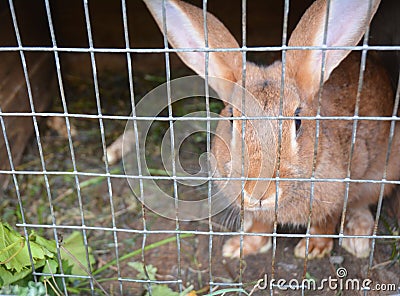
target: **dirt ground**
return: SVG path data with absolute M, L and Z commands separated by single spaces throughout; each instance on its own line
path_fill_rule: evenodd
M 120 295 L 121 289 L 125 295 L 145 295 L 146 284 L 123 281 L 122 285 L 114 277 L 137 279 L 137 272 L 127 263 L 132 262 L 142 262 L 157 268 L 156 279 L 165 281 L 181 279 L 184 288 L 192 285 L 199 295 L 207 294 L 209 281 L 226 283 L 221 289 L 242 280 L 248 293 L 258 280 L 274 273 L 276 279 L 296 279 L 300 281 L 305 277 L 320 280 L 330 276 L 335 278 L 337 267 L 346 267 L 348 274 L 347 278 L 360 279 L 370 278 L 374 283 L 395 284 L 400 287 L 400 259 L 391 259 L 399 245 L 398 241 L 377 240 L 370 271 L 368 259 L 357 259 L 343 251 L 336 240 L 333 252 L 326 258 L 305 262 L 294 257 L 293 250 L 298 240 L 294 238 L 276 238 L 276 255 L 273 263 L 272 252 L 247 257 L 241 262 L 223 258 L 221 250 L 224 242 L 228 237 L 214 235 L 211 241 L 209 236 L 200 234 L 180 239 L 180 253 L 175 241 L 145 251 L 120 263 L 119 274 L 115 264 L 105 270 L 99 278 L 108 280 L 100 283 L 110 295 Z M 115 224 L 117 229 L 144 230 L 144 220 L 147 230 L 177 230 L 176 222 L 159 216 L 145 209 L 134 197 L 125 179 L 111 178 Z M 96 258 L 96 269 L 116 258 L 114 240 L 118 240 L 118 251 L 120 256 L 164 240 L 173 234 L 144 234 L 120 231 L 115 234 L 111 231 L 88 230 L 89 244 Z M 76 131 L 73 143 L 79 172 L 105 173 L 98 119 L 77 119 L 71 118 L 71 123 Z M 276 0 L 270 9 L 267 2 L 254 4 L 249 0 L 248 45 L 277 45 L 281 39 L 282 2 Z M 131 103 L 126 70 L 119 73 L 99 69 L 99 85 L 103 115 L 129 115 Z M 82 189 L 83 204 L 86 226 L 113 228 L 107 179 L 101 178 Z M 97 114 L 91 71 L 81 69 L 64 74 L 65 88 L 70 113 Z M 55 175 L 49 177 L 57 221 L 61 225 L 81 225 L 81 217 L 73 178 Z M 20 176 L 21 191 L 28 223 L 51 223 L 47 197 L 42 177 L 33 176 Z M 165 80 L 164 56 L 152 54 L 144 55 L 133 55 L 135 90 L 136 101 Z M 47 171 L 72 171 L 71 159 L 67 139 L 61 133 L 51 129 L 43 120 L 40 127 L 45 155 Z M 232 15 L 221 13 L 223 9 L 214 1 L 210 1 L 210 10 L 220 13 L 221 17 L 236 37 L 240 40 L 240 9 L 233 10 Z M 157 31 L 147 15 L 137 17 L 149 23 L 148 27 L 139 25 L 137 43 L 142 47 L 160 45 L 153 38 Z M 32 140 L 18 169 L 41 171 L 36 142 Z M 104 120 L 106 142 L 110 144 L 123 133 L 126 121 L 122 120 Z M 18 222 L 17 201 L 11 198 L 2 200 L 0 215 L 11 224 Z M 390 206 L 385 206 L 379 228 L 379 234 L 390 234 L 390 227 L 384 224 L 393 225 Z M 171 55 L 172 77 L 179 77 L 192 74 L 175 56 Z M 208 221 L 193 222 L 179 222 L 179 230 L 209 231 Z M 249 60 L 268 64 L 280 56 L 276 53 L 248 53 Z M 305 295 L 362 295 L 361 292 L 323 290 L 315 292 L 305 292 Z M 296 20 L 310 1 L 305 1 L 292 9 L 290 28 L 294 26 Z M 157 148 L 149 151 L 153 168 L 160 168 L 160 155 Z M 188 149 L 199 156 L 205 144 L 204 140 L 199 142 L 189 143 Z M 183 190 L 183 194 L 207 195 L 206 186 L 190 191 Z M 65 55 L 64 59 L 75 59 L 85 67 L 89 57 Z M 301 295 L 301 291 L 290 291 L 274 290 L 273 295 Z M 304 233 L 305 229 L 279 228 L 278 232 L 289 233 Z M 114 174 L 123 174 L 123 168 L 120 162 L 109 168 Z M 190 153 L 183 159 L 196 169 L 197 161 Z M 150 141 L 154 145 L 162 135 L 162 125 Z M 62 112 L 60 102 L 55 100 L 51 111 Z M 11 182 L 5 192 L 5 196 L 15 197 Z M 399 292 L 374 292 L 367 295 L 394 295 Z M 213 222 L 213 230 L 220 230 L 218 216 Z M 93 181 L 93 177 L 81 177 L 79 182 Z M 270 291 L 257 291 L 252 295 L 267 295 Z M 98 54 L 97 58 L 107 60 L 108 54 Z M 124 64 L 125 57 L 121 55 L 115 59 Z M 179 285 L 169 285 L 175 291 L 179 291 Z M 50 232 L 43 231 L 43 234 L 51 236 Z M 261 25 L 269 30 L 260 30 Z M 69 232 L 60 230 L 65 236 Z M 265 15 L 256 11 L 265 11 Z M 187 111 L 183 105 L 182 112 Z

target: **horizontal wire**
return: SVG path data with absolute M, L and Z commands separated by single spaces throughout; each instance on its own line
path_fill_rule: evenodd
M 137 283 L 160 284 L 178 284 L 183 283 L 182 280 L 148 280 L 129 278 L 119 277 L 114 280 L 119 281 Z M 35 275 L 40 276 L 45 276 L 59 278 L 63 277 L 66 278 L 85 279 L 89 279 L 94 278 L 90 276 L 70 274 L 60 274 L 54 273 L 48 274 L 50 273 L 35 272 Z M 209 283 L 212 285 L 224 287 L 230 286 L 231 287 L 236 287 L 243 286 L 243 283 L 229 282 L 218 282 L 210 281 Z M 300 289 L 308 286 L 296 285 L 291 285 L 287 288 L 295 289 L 293 288 Z M 277 287 L 282 289 L 286 287 L 282 285 L 272 284 L 273 287 Z
M 119 277 L 114 279 L 116 280 L 114 281 L 120 281 L 131 282 L 142 283 L 163 284 L 171 284 L 182 283 L 182 280 L 148 280 L 136 279 Z M 40 276 L 44 276 L 61 278 L 65 278 L 86 279 L 92 279 L 93 277 L 94 276 L 84 275 L 68 274 L 64 274 L 50 273 L 52 274 L 40 272 L 35 272 L 35 275 Z
M 345 182 L 356 183 L 389 184 L 396 185 L 400 185 L 400 180 L 388 180 L 384 179 L 380 180 L 362 179 L 340 178 L 291 178 L 275 177 L 271 178 L 257 177 L 220 177 L 182 176 L 148 176 L 126 175 L 106 173 L 71 172 L 61 171 L 60 172 L 54 171 L 21 171 L 13 170 L 9 171 L 5 170 L 0 170 L 0 174 L 32 175 L 43 175 L 43 174 L 56 176 L 69 175 L 73 176 L 78 175 L 78 176 L 101 177 L 105 177 L 129 179 L 158 180 L 167 180 L 171 181 L 178 180 L 191 180 L 196 181 L 200 180 L 205 181 L 283 181 L 314 182 L 337 182 L 341 183 Z
M 315 116 L 269 116 L 267 115 L 263 116 L 219 117 L 182 116 L 181 117 L 155 116 L 156 117 L 148 116 L 134 116 L 112 115 L 85 114 L 73 113 L 62 113 L 40 112 L 0 112 L 0 116 L 7 117 L 30 117 L 34 116 L 39 117 L 52 117 L 94 119 L 122 120 L 137 121 L 168 121 L 172 120 L 181 121 L 219 121 L 230 120 L 228 121 L 237 120 L 269 120 L 273 121 L 282 120 L 313 120 L 311 121 L 320 120 L 331 120 L 336 121 L 340 120 L 347 121 L 355 121 L 353 120 L 362 121 L 400 121 L 400 116 L 321 116 L 323 115 Z
M 346 50 L 359 51 L 368 50 L 391 51 L 400 50 L 400 46 L 395 46 L 369 45 L 367 46 L 289 46 L 269 46 L 251 47 L 229 48 L 105 48 L 83 47 L 68 47 L 32 46 L 10 46 L 0 47 L 0 52 L 21 52 L 19 51 L 34 52 L 38 51 L 43 52 L 54 52 L 81 53 L 157 53 L 167 53 L 190 52 L 257 52 L 291 50 Z
M 102 231 L 119 232 L 141 234 L 169 234 L 173 235 L 180 234 L 207 235 L 226 236 L 237 236 L 241 235 L 246 236 L 280 237 L 283 238 L 335 238 L 333 239 L 342 238 L 364 238 L 387 239 L 400 239 L 400 235 L 357 235 L 335 234 L 311 234 L 289 233 L 259 233 L 240 231 L 231 232 L 213 231 L 185 230 L 150 230 L 128 229 L 113 227 L 84 226 L 70 225 L 53 225 L 41 224 L 19 223 L 15 226 L 20 227 L 35 228 L 56 229 L 79 230 L 91 230 Z

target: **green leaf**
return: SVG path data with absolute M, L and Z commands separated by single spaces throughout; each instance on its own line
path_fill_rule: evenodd
M 24 278 L 32 273 L 31 261 L 30 258 L 27 245 L 23 236 L 13 229 L 10 225 L 0 222 L 0 260 L 3 264 L 0 265 L 0 282 L 4 285 L 12 284 Z M 35 269 L 43 267 L 46 259 L 55 257 L 55 254 L 48 250 L 48 248 L 55 250 L 53 242 L 40 237 L 33 232 L 29 237 L 30 243 L 30 248 Z
M 63 246 L 67 251 L 61 249 L 61 255 L 62 259 L 67 261 L 68 265 L 72 265 L 72 274 L 77 275 L 87 275 L 87 270 L 88 266 L 86 254 L 86 250 L 84 245 L 82 233 L 75 230 L 69 237 L 65 239 Z M 89 247 L 89 256 L 90 266 L 94 265 L 95 261 L 94 257 L 91 252 L 91 250 Z M 82 264 L 83 266 L 79 265 Z
M 46 256 L 53 258 L 53 254 L 57 254 L 56 243 L 54 240 L 48 240 L 38 235 L 33 231 L 32 232 L 29 236 L 29 240 L 34 242 L 40 246 L 43 247 L 45 252 L 46 252 Z
M 156 278 L 157 268 L 152 265 L 146 265 L 146 269 L 148 276 L 149 277 L 147 277 L 145 272 L 143 263 L 137 262 L 129 262 L 128 265 L 129 266 L 135 269 L 138 273 L 136 277 L 137 279 L 148 280 L 156 280 Z
M 31 261 L 29 254 L 27 245 L 24 237 L 7 224 L 0 221 L 0 263 L 0 287 L 27 280 L 29 280 L 32 272 Z M 43 267 L 42 272 L 51 274 L 59 272 L 59 263 L 58 265 L 56 242 L 53 240 L 48 240 L 38 235 L 33 230 L 29 237 L 29 244 L 35 269 L 37 270 Z M 63 269 L 66 274 L 86 275 L 86 251 L 83 242 L 83 238 L 81 232 L 73 232 L 66 240 L 61 249 L 61 253 L 63 265 Z M 91 253 L 89 257 L 91 267 L 95 261 Z M 40 280 L 44 280 L 43 276 Z
M 166 285 L 152 285 L 151 290 L 151 295 L 156 296 L 179 296 L 179 293 L 175 292 Z M 145 296 L 149 296 L 150 294 L 148 291 L 145 295 Z
M 0 286 L 6 286 L 16 282 L 24 278 L 28 275 L 32 273 L 32 270 L 27 268 L 19 272 L 14 272 L 14 273 L 6 269 L 0 265 L 0 278 L 2 283 Z
M 29 265 L 30 261 L 28 252 L 23 252 L 24 248 L 24 238 L 20 234 L 13 230 L 11 228 L 8 224 L 4 224 L 0 223 L 0 260 L 6 267 L 8 269 L 19 272 Z
M 58 269 L 58 261 L 55 259 L 46 259 L 44 265 L 42 272 L 44 273 L 53 274 L 57 273 Z M 41 282 L 43 282 L 45 278 L 49 278 L 51 276 L 41 276 L 40 279 Z
M 73 266 L 69 264 L 69 261 L 64 259 L 62 259 L 62 264 L 63 270 L 65 274 L 73 274 L 72 272 L 72 268 Z
M 27 268 L 31 269 L 31 263 L 27 245 L 25 242 L 25 238 L 7 224 L 5 223 L 0 223 L 0 262 L 2 262 L 8 270 L 18 273 Z M 36 262 L 49 258 L 53 258 L 55 254 L 48 250 L 48 248 L 55 250 L 54 246 L 52 242 L 41 237 L 32 232 L 33 233 L 29 236 L 31 253 L 36 269 Z M 40 242 L 38 244 L 34 241 Z

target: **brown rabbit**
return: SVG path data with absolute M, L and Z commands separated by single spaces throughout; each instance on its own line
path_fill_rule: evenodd
M 212 149 L 217 162 L 216 176 L 229 177 L 241 175 L 242 169 L 246 178 L 243 193 L 245 216 L 245 231 L 271 233 L 277 208 L 277 221 L 282 224 L 307 225 L 310 211 L 310 197 L 313 196 L 310 234 L 334 234 L 342 214 L 347 185 L 343 181 L 350 167 L 350 179 L 360 182 L 350 182 L 344 233 L 348 235 L 371 235 L 374 227 L 374 219 L 368 207 L 378 201 L 381 185 L 361 180 L 383 180 L 389 139 L 390 121 L 361 120 L 363 116 L 393 116 L 393 94 L 387 74 L 372 59 L 368 59 L 363 81 L 358 113 L 361 118 L 358 122 L 353 155 L 350 160 L 353 120 L 320 120 L 317 140 L 316 120 L 306 118 L 317 116 L 318 107 L 321 118 L 328 116 L 354 116 L 359 79 L 361 55 L 357 52 L 349 55 L 350 50 L 326 50 L 324 56 L 321 50 L 297 50 L 287 50 L 285 66 L 284 88 L 281 93 L 282 63 L 276 62 L 268 67 L 258 66 L 250 62 L 246 63 L 246 90 L 245 107 L 241 109 L 241 97 L 236 87 L 209 78 L 209 85 L 216 90 L 219 96 L 229 102 L 220 115 L 238 117 L 243 115 L 273 117 L 265 120 L 249 119 L 244 122 L 244 165 L 242 159 L 242 120 L 219 121 L 217 131 L 218 137 L 214 137 Z M 379 5 L 380 0 L 330 0 L 325 46 L 355 46 L 361 39 Z M 179 0 L 165 0 L 168 40 L 174 48 L 205 48 L 203 10 Z M 327 7 L 327 0 L 317 0 L 304 14 L 289 40 L 289 46 L 323 46 Z M 220 78 L 242 85 L 242 53 L 230 50 L 225 52 L 210 52 L 208 75 Z M 207 19 L 209 48 L 239 48 L 238 43 L 220 21 L 208 12 Z M 400 130 L 396 128 L 387 169 L 386 180 L 399 180 L 400 172 Z M 269 236 L 244 236 L 243 252 L 247 254 L 267 251 L 271 245 Z M 205 77 L 205 52 L 185 52 L 177 52 L 183 61 L 199 75 Z M 345 238 L 342 246 L 357 257 L 366 257 L 370 250 L 369 238 Z M 321 257 L 330 252 L 333 246 L 333 239 L 316 237 L 309 240 L 309 258 Z M 145 0 L 146 4 L 163 32 L 162 0 Z M 224 256 L 239 257 L 239 237 L 233 237 L 226 242 L 223 249 Z M 222 188 L 226 195 L 235 194 L 237 205 L 241 203 L 240 192 L 233 190 L 241 181 L 227 182 Z M 295 247 L 295 256 L 306 257 L 305 238 Z M 385 185 L 383 193 L 388 194 L 394 187 L 390 185 Z M 318 100 L 321 79 L 323 84 L 320 107 Z M 290 117 L 281 120 L 281 127 L 276 117 L 280 115 Z M 323 79 L 321 73 L 322 60 L 325 66 Z M 311 185 L 311 176 L 317 180 Z M 268 178 L 261 180 L 252 179 L 258 177 Z

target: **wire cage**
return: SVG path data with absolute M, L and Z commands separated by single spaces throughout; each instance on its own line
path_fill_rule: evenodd
M 399 4 L 394 0 L 369 1 L 345 0 L 288 1 L 207 1 L 137 0 L 105 1 L 1 0 L 0 73 L 0 182 L 2 186 L 1 207 L 0 294 L 15 295 L 16 286 L 56 295 L 244 295 L 359 293 L 363 295 L 400 295 L 399 172 L 396 160 L 400 158 L 398 129 L 400 90 L 399 58 L 400 44 Z M 330 221 L 331 211 L 339 213 L 337 220 L 324 231 L 315 231 L 315 221 Z M 302 91 L 292 85 L 305 78 L 315 74 L 317 88 L 313 93 L 308 79 Z M 351 103 L 338 100 L 334 111 L 328 94 L 350 94 Z M 321 23 L 321 28 L 296 26 L 303 15 Z M 352 210 L 355 187 L 369 201 Z M 309 72 L 303 62 L 314 53 L 318 53 L 317 68 Z M 286 208 L 281 204 L 290 187 L 294 198 Z M 330 25 L 339 33 L 338 42 L 331 44 Z M 345 239 L 353 243 L 351 255 L 341 247 Z M 354 75 L 334 70 L 345 62 Z M 305 158 L 306 167 L 287 174 L 288 168 L 299 166 Z M 331 74 L 341 87 L 326 86 Z M 320 200 L 321 192 L 340 200 Z M 268 211 L 262 206 L 268 198 L 273 201 Z M 222 162 L 226 148 L 232 155 Z M 359 231 L 365 222 L 370 232 Z M 324 14 L 314 18 L 318 6 Z M 382 94 L 390 97 L 380 101 L 375 98 Z M 238 72 L 226 74 L 236 64 Z M 365 254 L 356 253 L 366 243 Z M 371 57 L 380 66 L 369 66 Z M 350 226 L 349 216 L 354 217 L 356 225 Z M 312 44 L 313 37 L 320 38 L 320 44 Z M 319 253 L 315 241 L 324 245 Z M 315 10 L 311 13 L 305 12 L 312 4 Z M 271 65 L 269 69 L 255 64 Z M 340 194 L 331 191 L 340 187 Z

